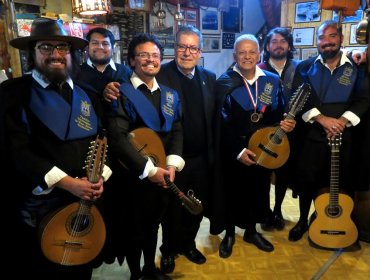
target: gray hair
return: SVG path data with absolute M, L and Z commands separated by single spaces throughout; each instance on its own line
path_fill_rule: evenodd
M 242 34 L 244 35 L 240 35 L 235 41 L 234 46 L 234 54 L 235 52 L 236 47 L 240 42 L 245 41 L 251 41 L 256 43 L 258 50 L 259 53 L 260 51 L 259 43 L 256 37 L 252 34 Z
M 203 38 L 202 34 L 198 29 L 193 26 L 189 25 L 185 25 L 187 26 L 179 26 L 179 28 L 176 34 L 176 43 L 178 43 L 179 38 L 182 34 L 191 35 L 196 35 L 199 39 L 199 46 L 198 46 L 201 50 L 203 47 Z

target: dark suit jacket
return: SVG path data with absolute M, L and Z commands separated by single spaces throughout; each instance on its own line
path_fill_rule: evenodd
M 201 89 L 203 97 L 205 118 L 206 122 L 208 151 L 210 165 L 212 165 L 213 159 L 214 149 L 213 151 L 214 143 L 214 122 L 213 122 L 215 114 L 215 103 L 214 86 L 216 78 L 216 74 L 202 67 L 196 66 L 196 73 L 198 73 L 201 84 Z M 184 104 L 184 93 L 181 86 L 177 66 L 174 60 L 165 64 L 161 65 L 161 69 L 156 78 L 158 82 L 176 90 L 178 93 L 182 104 Z M 183 106 L 182 114 L 186 114 L 187 113 Z M 183 133 L 187 133 L 186 131 Z

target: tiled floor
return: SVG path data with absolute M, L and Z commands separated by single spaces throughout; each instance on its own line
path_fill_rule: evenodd
M 266 253 L 259 250 L 253 245 L 246 243 L 242 240 L 243 230 L 237 229 L 236 243 L 231 258 L 223 259 L 218 256 L 218 247 L 223 235 L 217 236 L 209 235 L 209 219 L 204 219 L 197 237 L 197 245 L 207 258 L 207 262 L 202 265 L 197 265 L 190 262 L 183 256 L 179 256 L 176 260 L 175 272 L 169 275 L 174 279 L 193 280 L 250 280 L 264 279 L 305 280 L 309 279 L 340 280 L 370 280 L 370 243 L 360 242 L 361 249 L 351 252 L 344 252 L 315 249 L 308 244 L 307 233 L 301 241 L 291 242 L 287 239 L 289 229 L 293 226 L 298 219 L 299 214 L 298 205 L 298 199 L 292 199 L 290 190 L 288 191 L 283 206 L 283 215 L 286 221 L 286 228 L 281 231 L 265 232 L 264 236 L 274 244 L 275 250 L 271 253 Z M 128 280 L 130 274 L 126 264 L 121 267 L 116 263 L 109 265 L 103 265 L 94 271 L 92 280 L 114 280 L 119 279 Z M 157 250 L 157 261 L 159 265 L 160 254 Z M 159 246 L 161 241 L 159 236 Z

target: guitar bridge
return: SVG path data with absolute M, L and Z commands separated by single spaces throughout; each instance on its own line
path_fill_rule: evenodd
M 257 146 L 266 153 L 275 158 L 279 157 L 278 156 L 277 153 L 275 153 L 268 149 L 262 144 L 261 143 Z
M 345 235 L 346 233 L 345 231 L 329 230 L 320 230 L 321 235 L 322 234 L 329 235 Z

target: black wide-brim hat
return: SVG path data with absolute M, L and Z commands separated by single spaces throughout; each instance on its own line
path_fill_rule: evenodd
M 73 49 L 82 49 L 89 44 L 87 40 L 77 37 L 69 36 L 63 27 L 63 24 L 61 19 L 56 20 L 45 18 L 36 18 L 32 23 L 30 36 L 22 37 L 14 39 L 9 42 L 11 46 L 21 50 L 27 50 L 32 42 L 39 41 L 46 41 L 53 40 L 62 41 L 70 43 Z

